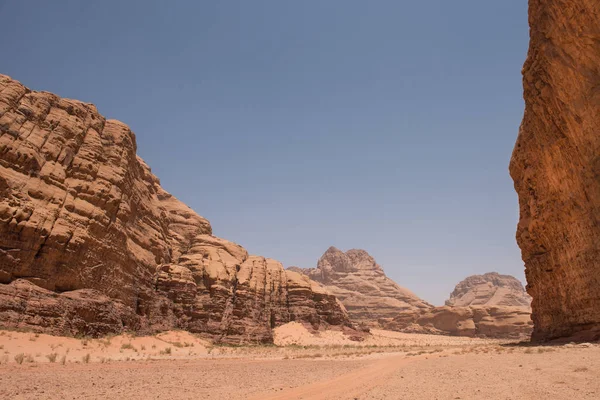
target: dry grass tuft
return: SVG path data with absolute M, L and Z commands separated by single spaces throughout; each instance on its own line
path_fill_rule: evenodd
M 125 343 L 121 345 L 121 349 L 129 349 L 134 351 L 138 351 L 137 350 L 131 343 Z
M 22 353 L 20 353 L 14 356 L 15 363 L 16 361 L 19 365 L 22 364 L 25 358 L 24 354 Z

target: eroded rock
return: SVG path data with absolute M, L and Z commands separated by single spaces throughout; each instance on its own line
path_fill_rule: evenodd
M 447 306 L 433 308 L 418 314 L 402 314 L 383 326 L 387 329 L 410 333 L 416 333 L 439 334 L 457 336 L 521 339 L 528 339 L 533 328 L 533 324 L 530 316 L 531 312 L 529 308 L 525 307 L 495 306 L 471 306 L 467 307 Z
M 8 76 L 0 75 L 0 326 L 25 327 L 60 334 L 99 334 L 124 330 L 145 331 L 178 328 L 209 335 L 224 341 L 272 341 L 272 327 L 295 320 L 315 328 L 349 324 L 345 310 L 335 297 L 304 276 L 284 269 L 278 261 L 248 254 L 240 245 L 213 236 L 210 223 L 164 190 L 149 168 L 136 154 L 135 136 L 126 124 L 103 118 L 93 105 L 61 98 L 46 92 L 33 92 Z
M 522 307 L 530 307 L 531 298 L 526 292 L 520 281 L 514 277 L 509 275 L 502 275 L 495 272 L 491 272 L 481 275 L 473 275 L 468 277 L 455 286 L 454 290 L 445 304 L 449 306 L 499 306 Z
M 412 313 L 431 308 L 430 304 L 421 299 L 409 290 L 402 287 L 386 276 L 381 266 L 376 263 L 375 259 L 364 250 L 356 249 L 349 250 L 345 253 L 334 247 L 330 247 L 319 260 L 316 268 L 304 269 L 293 266 L 287 269 L 304 273 L 313 280 L 319 282 L 340 300 L 347 310 L 352 321 L 371 326 L 376 326 L 393 319 L 400 313 Z
M 594 340 L 600 338 L 600 136 L 597 131 L 600 124 L 600 77 L 598 44 L 600 40 L 600 3 L 592 0 L 529 0 L 530 43 L 528 56 L 523 69 L 525 112 L 510 164 L 510 171 L 519 197 L 520 217 L 516 236 L 526 268 L 527 290 L 533 299 L 532 304 L 534 326 L 533 339 L 546 340 L 563 337 L 572 337 L 578 340 Z

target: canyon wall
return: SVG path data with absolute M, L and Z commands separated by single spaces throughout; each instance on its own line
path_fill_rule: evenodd
M 527 290 L 532 297 L 534 329 L 533 339 L 540 340 L 568 337 L 579 340 L 600 339 L 600 50 L 600 2 L 592 0 L 529 0 L 530 47 L 523 71 L 525 112 L 510 164 L 510 172 L 519 197 L 520 215 L 516 236 L 526 268 Z
M 305 276 L 285 269 L 276 260 L 250 255 L 239 245 L 213 236 L 210 223 L 164 190 L 147 165 L 136 154 L 135 136 L 125 123 L 104 118 L 92 104 L 62 98 L 50 93 L 32 91 L 7 76 L 0 75 L 0 326 L 32 329 L 51 333 L 96 335 L 127 330 L 142 332 L 178 328 L 208 335 L 227 342 L 272 341 L 272 327 L 294 320 L 304 322 L 314 328 L 349 325 L 347 314 L 339 301 Z
M 530 300 L 521 283 L 514 277 L 493 272 L 482 275 L 473 275 L 460 282 L 455 288 L 445 306 L 435 307 L 421 299 L 409 290 L 402 287 L 386 276 L 381 266 L 365 250 L 355 249 L 344 252 L 334 247 L 330 247 L 319 260 L 316 268 L 305 268 L 291 267 L 287 269 L 302 273 L 323 285 L 325 289 L 335 295 L 345 306 L 351 321 L 373 328 L 381 328 L 403 332 L 479 337 L 525 339 L 530 336 L 532 328 Z
M 530 337 L 533 327 L 530 304 L 531 299 L 525 291 L 520 281 L 512 276 L 492 272 L 481 275 L 472 275 L 457 284 L 444 306 L 432 308 L 419 313 L 402 313 L 383 326 L 388 329 L 411 333 L 446 334 L 444 335 L 479 337 L 517 339 L 525 340 Z

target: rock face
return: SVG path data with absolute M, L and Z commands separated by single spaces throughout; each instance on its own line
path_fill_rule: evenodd
M 509 275 L 501 275 L 495 272 L 492 272 L 481 275 L 475 275 L 468 277 L 457 285 L 447 301 L 445 302 L 447 306 L 497 306 L 530 307 L 531 297 L 527 294 L 520 281 L 514 277 Z
M 372 326 L 391 320 L 401 313 L 413 313 L 433 307 L 407 289 L 401 287 L 386 276 L 383 270 L 366 251 L 356 249 L 350 250 L 345 253 L 334 247 L 330 247 L 318 261 L 317 268 L 303 269 L 294 266 L 287 269 L 304 273 L 313 280 L 321 283 L 324 287 L 341 301 L 347 310 L 351 320 Z
M 209 222 L 161 188 L 159 181 L 136 153 L 135 136 L 125 124 L 102 117 L 93 105 L 66 99 L 44 92 L 33 92 L 9 77 L 0 74 L 0 326 L 26 327 L 58 334 L 99 334 L 124 330 L 145 331 L 176 328 L 202 333 L 231 342 L 250 341 L 272 341 L 272 327 L 295 320 L 310 324 L 314 327 L 349 324 L 347 314 L 335 297 L 301 274 L 284 270 L 280 263 L 271 259 L 250 255 L 241 246 L 213 236 Z
M 530 317 L 530 309 L 526 307 L 492 306 L 481 306 L 459 307 L 444 306 L 430 309 L 419 314 L 402 314 L 383 326 L 387 329 L 411 333 L 441 334 L 455 336 L 484 337 L 490 338 L 525 339 L 529 337 L 533 328 L 533 324 Z
M 533 339 L 546 340 L 562 337 L 591 340 L 600 338 L 600 137 L 597 130 L 600 125 L 600 53 L 597 46 L 600 41 L 600 3 L 592 0 L 529 0 L 530 40 L 529 53 L 523 69 L 525 113 L 510 164 L 510 171 L 519 197 L 520 217 L 516 235 L 526 267 L 527 291 L 532 297 L 534 329 Z
M 456 286 L 445 306 L 432 308 L 419 313 L 402 313 L 384 326 L 389 329 L 415 333 L 443 334 L 458 336 L 522 339 L 528 338 L 531 334 L 533 326 L 530 316 L 531 312 L 530 299 L 519 280 L 511 276 L 493 272 L 480 275 L 474 275 L 466 278 Z
M 331 246 L 320 259 L 316 268 L 303 269 L 289 266 L 288 271 L 301 272 L 320 283 L 330 292 L 336 295 L 345 306 L 352 321 L 369 326 L 410 333 L 420 333 L 462 336 L 500 338 L 528 338 L 532 330 L 530 300 L 521 283 L 515 277 L 493 273 L 471 276 L 459 283 L 444 307 L 434 307 L 389 279 L 373 258 L 365 250 L 350 250 L 345 253 Z

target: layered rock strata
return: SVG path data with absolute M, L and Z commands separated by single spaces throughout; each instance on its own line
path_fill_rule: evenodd
M 402 314 L 383 326 L 387 329 L 410 333 L 442 334 L 444 335 L 514 339 L 528 339 L 533 328 L 533 324 L 530 317 L 530 309 L 526 307 L 494 306 L 471 306 L 465 307 L 443 306 L 434 308 L 418 314 Z
M 523 71 L 525 112 L 510 164 L 510 172 L 519 198 L 520 216 L 516 236 L 526 268 L 527 290 L 532 297 L 534 329 L 533 340 L 545 340 L 566 337 L 578 340 L 595 340 L 600 338 L 600 139 L 598 132 L 600 124 L 600 51 L 600 3 L 592 0 L 529 0 L 530 45 Z
M 303 273 L 311 279 L 320 283 L 343 303 L 351 320 L 371 326 L 376 326 L 391 320 L 401 313 L 411 313 L 429 309 L 431 305 L 421 299 L 409 290 L 402 287 L 386 276 L 381 266 L 376 263 L 375 259 L 364 250 L 354 249 L 350 250 L 345 253 L 334 247 L 330 247 L 319 260 L 316 268 L 305 269 L 294 267 L 287 269 Z
M 0 326 L 32 329 L 59 334 L 101 334 L 126 330 L 145 332 L 161 329 L 180 328 L 232 342 L 252 341 L 267 342 L 272 340 L 272 327 L 291 321 L 301 321 L 315 328 L 349 324 L 346 312 L 337 299 L 301 274 L 284 270 L 280 263 L 271 259 L 250 255 L 239 245 L 213 236 L 210 223 L 164 190 L 147 165 L 136 154 L 136 139 L 128 126 L 118 121 L 105 119 L 92 104 L 62 98 L 50 93 L 32 91 L 7 76 L 0 75 Z
M 495 272 L 491 272 L 481 275 L 472 275 L 457 284 L 449 299 L 444 303 L 448 306 L 495 306 L 530 307 L 531 298 L 526 292 L 521 282 L 513 276 L 507 275 L 502 275 Z

